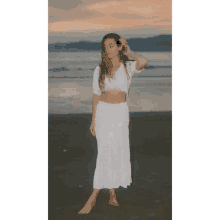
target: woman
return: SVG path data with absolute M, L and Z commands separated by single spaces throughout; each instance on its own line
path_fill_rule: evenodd
M 93 192 L 85 205 L 77 214 L 88 214 L 95 204 L 97 195 L 102 188 L 109 188 L 110 197 L 109 204 L 116 206 L 119 205 L 116 198 L 115 189 L 121 186 L 125 188 L 132 182 L 131 177 L 130 151 L 129 138 L 129 109 L 126 101 L 126 97 L 131 83 L 131 79 L 134 73 L 139 73 L 148 63 L 143 56 L 138 56 L 131 51 L 125 39 L 114 33 L 109 33 L 103 37 L 101 44 L 101 49 L 102 63 L 95 68 L 93 79 L 93 116 L 90 128 L 91 133 L 96 136 L 98 149 L 98 153 L 95 172 L 93 182 Z M 130 57 L 134 61 L 129 61 Z

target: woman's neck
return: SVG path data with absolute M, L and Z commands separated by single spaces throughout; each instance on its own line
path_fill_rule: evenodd
M 113 68 L 120 66 L 121 63 L 118 57 L 116 57 L 118 56 L 114 57 L 111 59 Z

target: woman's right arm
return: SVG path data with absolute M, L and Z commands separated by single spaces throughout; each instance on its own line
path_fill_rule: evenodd
M 93 105 L 92 109 L 93 107 L 92 113 L 93 111 L 92 118 L 92 123 L 96 122 L 95 121 L 96 108 L 97 104 L 100 99 L 101 95 L 101 91 L 99 85 L 99 74 L 100 68 L 98 65 L 95 69 L 93 77 Z
M 97 104 L 100 99 L 100 95 L 94 94 L 93 97 L 93 105 L 92 109 L 93 107 L 92 113 L 93 111 L 92 116 L 92 123 L 96 122 L 95 121 L 95 117 Z

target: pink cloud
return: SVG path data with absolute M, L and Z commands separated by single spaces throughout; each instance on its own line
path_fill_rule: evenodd
M 52 7 L 49 7 L 49 16 L 60 19 L 52 19 L 49 23 L 49 30 L 54 31 L 65 31 L 74 30 L 85 31 L 89 29 L 103 30 L 108 29 L 129 29 L 150 28 L 171 30 L 172 12 L 172 4 L 171 0 L 149 0 L 147 1 L 143 0 L 121 1 L 104 1 L 84 0 L 84 3 L 79 5 L 75 8 L 69 10 L 65 10 Z

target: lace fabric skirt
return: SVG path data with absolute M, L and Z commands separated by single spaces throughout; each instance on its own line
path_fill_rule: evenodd
M 131 172 L 130 154 L 129 133 L 129 110 L 128 106 L 126 102 L 115 104 L 107 103 L 100 100 L 97 104 L 95 120 L 95 128 L 97 143 L 98 152 L 93 182 L 93 188 L 97 189 L 108 188 L 119 188 L 121 185 L 124 189 L 132 183 Z

